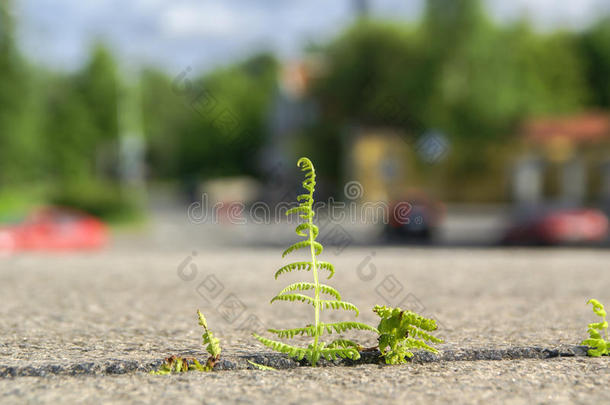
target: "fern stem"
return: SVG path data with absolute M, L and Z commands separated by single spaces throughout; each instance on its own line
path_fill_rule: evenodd
M 310 249 L 312 260 L 312 270 L 314 279 L 315 289 L 314 299 L 315 317 L 314 350 L 317 350 L 320 332 L 319 329 L 320 319 L 320 286 L 318 277 L 317 266 L 317 261 L 315 249 L 314 245 L 313 220 L 312 215 L 308 219 L 310 225 L 309 232 Z M 313 197 L 313 188 L 310 192 L 310 197 L 314 198 Z

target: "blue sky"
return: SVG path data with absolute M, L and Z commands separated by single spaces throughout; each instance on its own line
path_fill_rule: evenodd
M 246 55 L 260 49 L 272 50 L 285 58 L 294 58 L 308 41 L 325 40 L 340 31 L 353 17 L 352 0 L 15 0 L 17 19 L 19 23 L 19 40 L 24 51 L 31 60 L 56 68 L 67 69 L 78 67 L 87 56 L 89 44 L 99 37 L 110 43 L 125 68 L 136 67 L 146 63 L 158 65 L 176 73 L 190 65 L 197 69 L 207 69 Z M 504 21 L 527 15 L 542 29 L 559 26 L 574 28 L 582 27 L 604 12 L 610 12 L 610 0 L 487 0 L 488 8 L 495 18 Z M 395 19 L 415 20 L 421 11 L 423 0 L 369 0 L 374 14 Z

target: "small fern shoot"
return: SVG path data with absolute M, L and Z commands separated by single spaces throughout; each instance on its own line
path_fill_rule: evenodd
M 301 348 L 265 338 L 259 335 L 253 334 L 262 344 L 274 350 L 288 355 L 298 360 L 307 359 L 314 367 L 322 356 L 328 360 L 334 360 L 338 357 L 347 358 L 354 360 L 360 358 L 359 350 L 360 346 L 348 340 L 340 339 L 327 344 L 320 340 L 323 334 L 340 333 L 352 329 L 378 332 L 375 328 L 362 323 L 354 322 L 323 323 L 320 319 L 320 311 L 327 309 L 353 311 L 358 316 L 358 308 L 353 304 L 343 301 L 338 291 L 332 287 L 319 282 L 320 270 L 328 272 L 328 280 L 334 275 L 335 270 L 332 264 L 318 260 L 317 256 L 322 253 L 323 247 L 316 239 L 319 232 L 318 227 L 312 222 L 315 215 L 313 208 L 316 174 L 312 162 L 307 158 L 303 157 L 298 160 L 297 165 L 305 174 L 305 179 L 302 184 L 306 193 L 297 196 L 298 206 L 288 210 L 285 215 L 298 214 L 303 221 L 295 229 L 296 234 L 306 240 L 297 242 L 290 246 L 283 252 L 282 257 L 301 249 L 308 249 L 310 254 L 310 260 L 291 263 L 280 268 L 275 274 L 276 279 L 281 275 L 294 271 L 310 271 L 313 277 L 313 282 L 301 282 L 292 284 L 285 288 L 272 298 L 271 302 L 280 301 L 299 302 L 312 305 L 314 310 L 314 324 L 302 328 L 290 329 L 269 329 L 268 331 L 282 338 L 290 339 L 298 335 L 313 337 L 313 342 L 306 348 Z M 302 292 L 313 291 L 313 296 L 307 295 Z M 330 299 L 321 299 L 322 294 L 328 295 Z
M 599 357 L 603 355 L 610 355 L 610 341 L 608 341 L 608 323 L 606 319 L 606 312 L 603 305 L 597 299 L 590 299 L 586 304 L 592 304 L 593 312 L 597 315 L 602 318 L 601 322 L 591 323 L 588 326 L 589 339 L 584 340 L 581 344 L 594 348 L 588 350 L 588 355 L 594 357 Z
M 220 360 L 220 356 L 221 350 L 219 340 L 213 336 L 212 332 L 208 329 L 207 322 L 203 314 L 198 309 L 197 311 L 199 323 L 203 328 L 204 332 L 202 336 L 203 341 L 203 345 L 207 345 L 206 349 L 210 355 L 206 361 L 205 365 L 201 365 L 196 358 L 190 357 L 171 356 L 167 358 L 157 371 L 151 371 L 151 374 L 160 375 L 164 375 L 176 373 L 180 373 L 190 371 L 199 371 L 203 372 L 212 371 L 217 362 Z
M 166 358 L 164 362 L 161 366 L 158 371 L 151 371 L 150 375 L 151 374 L 156 375 L 166 375 L 176 373 L 181 373 L 191 371 L 210 371 L 200 364 L 196 358 L 186 357 L 171 356 Z
M 254 362 L 250 360 L 247 360 L 247 362 L 257 369 L 263 371 L 277 371 L 277 369 L 273 367 L 269 366 L 262 365 Z
M 441 339 L 435 337 L 429 333 L 437 329 L 436 322 L 432 319 L 425 318 L 411 311 L 376 305 L 373 310 L 381 319 L 378 326 L 379 336 L 379 349 L 387 364 L 401 364 L 406 363 L 406 358 L 413 357 L 412 349 L 422 349 L 434 353 L 439 353 L 436 349 L 427 344 L 426 342 L 437 343 L 442 343 Z
M 197 312 L 199 320 L 199 325 L 203 326 L 204 332 L 202 335 L 203 345 L 207 345 L 206 349 L 210 355 L 208 359 L 204 368 L 204 371 L 212 371 L 215 364 L 219 361 L 220 357 L 221 349 L 219 339 L 213 336 L 213 334 L 208 328 L 206 320 L 204 316 L 199 309 Z

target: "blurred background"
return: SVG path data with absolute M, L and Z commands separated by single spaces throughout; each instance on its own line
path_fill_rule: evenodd
M 421 243 L 435 245 L 608 245 L 608 213 L 610 209 L 610 0 L 587 0 L 577 2 L 474 0 L 366 0 L 308 1 L 108 0 L 3 0 L 0 6 L 0 245 L 4 250 L 96 248 L 129 238 L 167 247 L 184 239 L 192 243 L 282 244 L 294 228 L 270 217 L 267 222 L 254 219 L 252 208 L 263 202 L 270 207 L 295 199 L 299 186 L 298 157 L 309 156 L 318 170 L 318 200 L 347 204 L 347 208 L 382 215 L 376 220 L 346 217 L 323 230 L 330 245 Z M 220 202 L 210 217 L 203 214 Z M 274 226 L 273 231 L 262 231 L 260 226 Z

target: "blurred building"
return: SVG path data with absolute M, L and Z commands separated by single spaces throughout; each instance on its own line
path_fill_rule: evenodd
M 523 123 L 520 134 L 522 145 L 522 151 L 513 171 L 513 199 L 520 204 L 541 204 L 547 202 L 559 202 L 572 205 L 581 205 L 586 202 L 599 203 L 610 207 L 610 112 L 590 112 L 575 116 L 534 118 Z

